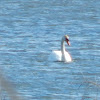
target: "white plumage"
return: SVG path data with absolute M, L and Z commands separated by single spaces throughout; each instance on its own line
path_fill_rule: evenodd
M 49 57 L 49 61 L 62 61 L 62 55 L 61 51 L 55 50 L 54 52 L 53 50 Z M 69 53 L 67 52 L 65 52 L 65 56 L 66 54 L 65 58 L 66 56 L 65 60 L 66 58 L 65 62 L 71 62 L 72 60 L 72 59 Z

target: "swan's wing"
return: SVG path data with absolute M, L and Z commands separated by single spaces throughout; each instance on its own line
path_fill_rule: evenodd
M 53 52 L 49 55 L 49 59 L 47 60 L 52 61 L 61 61 L 62 59 L 62 55 L 61 51 L 55 50 L 56 51 L 51 51 Z M 65 54 L 65 62 L 72 62 L 72 59 L 69 53 L 66 51 Z
M 61 55 L 62 57 L 61 51 L 55 50 L 54 52 L 53 50 L 49 57 L 49 61 L 61 61 Z
M 66 50 L 65 55 L 66 62 L 71 62 L 72 60 L 72 58 L 68 52 Z

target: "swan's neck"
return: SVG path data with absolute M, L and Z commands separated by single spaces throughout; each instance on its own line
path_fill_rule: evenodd
M 65 41 L 63 36 L 61 43 L 61 47 L 62 57 L 62 61 L 65 61 L 65 45 L 64 41 Z

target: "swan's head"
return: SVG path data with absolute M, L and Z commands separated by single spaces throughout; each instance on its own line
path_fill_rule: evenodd
M 67 35 L 65 35 L 65 40 L 70 47 L 69 36 Z

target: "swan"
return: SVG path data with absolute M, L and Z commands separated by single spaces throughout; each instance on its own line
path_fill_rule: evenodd
M 68 51 L 65 50 L 65 42 L 67 42 L 67 43 L 70 47 L 69 37 L 70 36 L 66 35 L 62 37 L 61 44 L 61 50 L 59 51 L 60 50 L 56 50 L 52 51 L 51 55 L 49 56 L 49 60 L 52 61 L 59 61 L 68 62 L 72 62 L 72 58 Z

